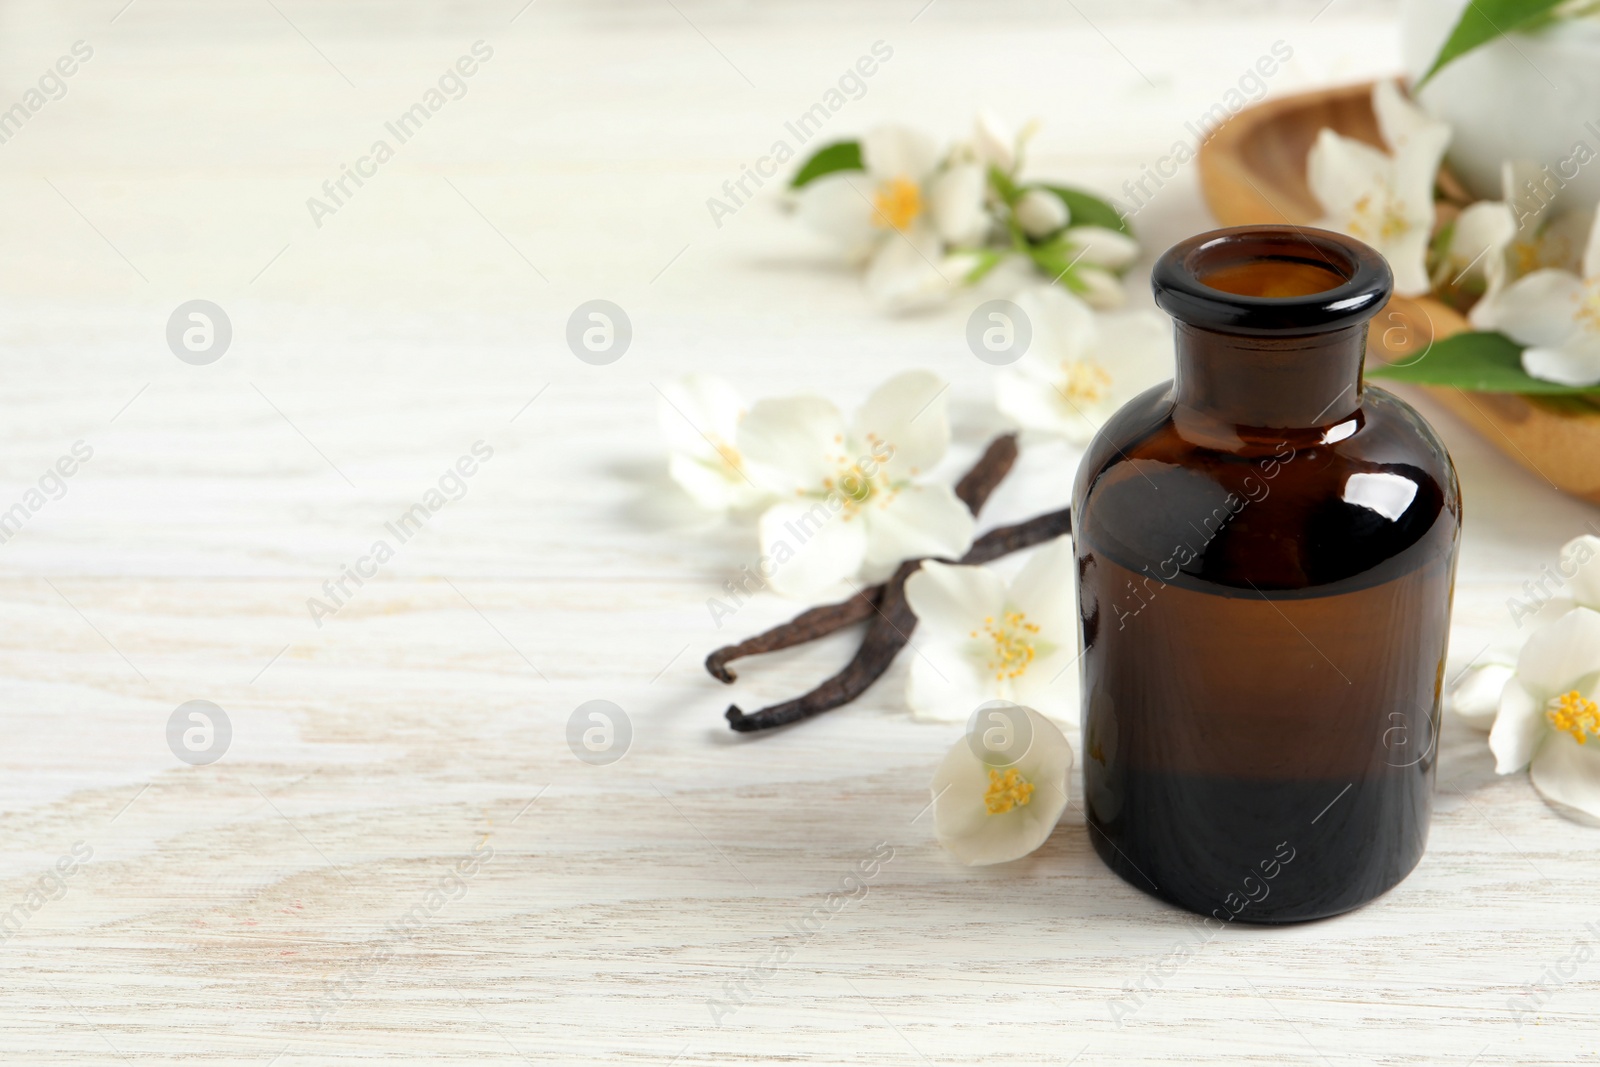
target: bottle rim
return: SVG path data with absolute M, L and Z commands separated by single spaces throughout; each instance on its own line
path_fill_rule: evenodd
M 1172 246 L 1154 264 L 1151 281 L 1157 306 L 1181 323 L 1201 329 L 1233 334 L 1290 336 L 1329 332 L 1362 324 L 1382 309 L 1392 294 L 1394 276 L 1379 252 L 1353 237 L 1321 229 L 1288 225 L 1260 225 L 1221 229 L 1195 235 Z M 1225 268 L 1275 262 L 1313 268 L 1342 280 L 1320 291 L 1288 296 L 1246 295 L 1211 286 L 1202 279 Z

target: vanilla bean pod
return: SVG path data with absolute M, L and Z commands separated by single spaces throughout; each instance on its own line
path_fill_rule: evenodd
M 1070 507 L 1046 513 L 1025 521 L 993 529 L 975 540 L 972 547 L 958 562 L 965 565 L 979 565 L 1072 532 L 1072 523 Z
M 759 731 L 797 722 L 855 700 L 885 672 L 901 648 L 908 642 L 917 621 L 904 595 L 904 583 L 923 561 L 914 560 L 903 563 L 885 586 L 876 606 L 877 612 L 855 656 L 844 669 L 800 697 L 747 714 L 732 704 L 725 713 L 732 729 L 742 732 Z M 1071 509 L 1063 509 L 993 530 L 978 538 L 959 562 L 965 564 L 980 564 L 1071 532 Z
M 1005 434 L 993 440 L 987 447 L 979 459 L 957 483 L 954 490 L 955 494 L 975 517 L 992 493 L 1010 472 L 1019 454 L 1016 434 Z
M 732 661 L 752 655 L 776 651 L 812 641 L 872 616 L 885 586 L 875 585 L 861 590 L 845 601 L 809 609 L 791 620 L 738 643 L 717 649 L 706 658 L 705 667 L 718 680 L 731 684 L 738 676 L 726 666 Z
M 793 619 L 738 643 L 720 648 L 708 655 L 705 664 L 707 671 L 722 682 L 731 684 L 737 678 L 727 665 L 746 656 L 776 651 L 812 641 L 872 616 L 878 607 L 885 586 L 880 584 L 860 590 L 844 601 L 809 609 Z M 978 461 L 956 485 L 955 493 L 975 516 L 1015 463 L 1018 453 L 1016 436 L 1008 433 L 992 441 Z

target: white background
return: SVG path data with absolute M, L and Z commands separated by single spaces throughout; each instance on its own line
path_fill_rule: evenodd
M 1116 880 L 1095 858 L 1076 809 L 1036 855 L 1000 869 L 961 869 L 931 840 L 926 783 L 957 730 L 909 721 L 900 664 L 859 703 L 777 736 L 739 739 L 721 721 L 730 698 L 750 709 L 799 693 L 843 662 L 849 638 L 747 664 L 731 690 L 700 670 L 707 651 L 788 616 L 797 606 L 763 595 L 716 629 L 704 602 L 755 553 L 750 529 L 705 523 L 671 494 L 655 429 L 656 384 L 694 369 L 723 373 L 748 397 L 817 390 L 849 408 L 894 371 L 927 366 L 954 382 L 958 471 L 993 429 L 990 369 L 965 349 L 966 299 L 927 317 L 890 318 L 869 307 L 855 279 L 779 213 L 773 186 L 717 228 L 704 205 L 880 39 L 895 53 L 825 131 L 831 139 L 891 119 L 959 137 L 977 106 L 1042 123 L 1030 172 L 1113 193 L 1161 156 L 1278 39 L 1294 48 L 1271 93 L 1377 77 L 1399 66 L 1390 4 L 1302 3 L 783 3 L 364 3 L 44 1 L 0 6 L 0 109 L 81 38 L 95 54 L 0 152 L 0 511 L 81 438 L 94 457 L 0 552 L 0 911 L 79 840 L 95 855 L 0 951 L 0 1050 L 19 1062 L 485 1062 L 1218 1063 L 1548 1063 L 1596 1056 L 1596 962 L 1580 964 L 1522 1024 L 1507 1001 L 1590 940 L 1599 837 L 1548 812 L 1523 777 L 1497 779 L 1479 735 L 1446 731 L 1430 852 L 1407 882 L 1362 912 L 1313 926 L 1229 930 L 1152 984 L 1195 922 Z M 1512 633 L 1506 601 L 1592 519 L 1422 400 L 1456 456 L 1467 514 L 1452 650 L 1453 669 Z M 305 605 L 478 439 L 495 449 L 468 489 L 320 629 Z M 337 213 L 315 226 L 305 203 L 480 38 L 494 58 Z M 1066 501 L 1074 455 L 1033 449 L 985 513 L 985 524 L 1034 515 Z M 614 366 L 585 366 L 564 347 L 568 313 L 597 296 L 627 309 L 635 340 Z M 225 707 L 236 736 L 221 763 L 189 768 L 166 748 L 167 716 L 191 698 Z M 567 750 L 567 716 L 590 698 L 625 707 L 635 736 L 621 763 L 593 769 Z M 1167 243 L 1208 226 L 1191 164 L 1135 219 L 1147 253 L 1130 286 Z M 166 317 L 195 297 L 225 307 L 235 339 L 219 363 L 190 367 L 165 347 Z M 869 892 L 800 944 L 789 931 L 881 841 L 895 850 Z M 495 855 L 412 941 L 384 931 L 485 840 Z M 718 1021 L 707 1005 L 786 945 L 794 953 Z M 1155 990 L 1119 1027 L 1107 1002 L 1138 981 Z M 354 974 L 349 1001 L 316 1028 L 331 986 Z M 366 974 L 375 945 L 394 955 Z

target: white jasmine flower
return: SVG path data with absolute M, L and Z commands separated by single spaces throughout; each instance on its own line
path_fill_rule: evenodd
M 1074 577 L 1075 559 L 1070 538 L 1061 537 L 1038 549 L 1009 587 L 989 568 L 925 561 L 904 586 L 908 603 L 920 622 L 916 634 L 918 655 L 911 660 L 905 697 L 915 719 L 963 722 L 983 701 L 1017 701 L 1069 720 L 1078 715 L 1077 618 Z
M 758 504 L 765 496 L 752 479 L 746 461 L 735 446 L 737 430 L 745 408 L 735 389 L 722 378 L 707 374 L 693 374 L 659 387 L 658 422 L 669 452 L 669 474 L 700 506 L 716 511 L 746 508 Z
M 1535 627 L 1545 625 L 1576 607 L 1586 607 L 1600 611 L 1600 537 L 1583 535 L 1567 543 L 1559 552 L 1554 568 L 1544 567 L 1537 578 L 1524 581 L 1521 595 L 1508 598 L 1507 607 L 1519 630 L 1527 620 Z
M 964 151 L 986 167 L 991 165 L 1006 175 L 1013 174 L 1019 163 L 1019 141 L 1008 124 L 991 111 L 980 110 L 975 118 L 973 135 L 970 144 L 963 146 Z
M 1545 567 L 1537 581 L 1529 580 L 1523 584 L 1523 596 L 1509 598 L 1508 607 L 1519 628 L 1529 619 L 1536 628 L 1561 618 L 1579 606 L 1600 612 L 1600 536 L 1582 535 L 1562 546 L 1554 568 Z M 1476 728 L 1488 730 L 1496 717 L 1506 682 L 1515 674 L 1514 659 L 1507 659 L 1494 652 L 1482 664 L 1469 668 L 1455 683 L 1447 696 L 1448 704 L 1458 717 Z
M 923 556 L 960 556 L 970 547 L 975 520 L 949 486 L 918 480 L 942 458 L 950 440 L 945 383 L 929 372 L 914 371 L 897 376 L 876 389 L 848 427 L 837 406 L 818 396 L 759 401 L 740 423 L 737 442 L 757 482 L 779 497 L 758 521 L 761 548 L 773 588 L 787 596 L 812 597 L 847 579 L 877 580 L 888 575 L 902 560 Z
M 1098 310 L 1109 310 L 1121 307 L 1127 298 L 1119 275 L 1138 257 L 1138 246 L 1132 239 L 1117 231 L 1097 226 L 1077 226 L 1066 229 L 1055 240 L 1062 245 L 1067 267 L 1056 280 L 1090 306 Z
M 1501 201 L 1479 201 L 1466 208 L 1456 219 L 1434 270 L 1433 284 L 1436 289 L 1457 288 L 1480 294 L 1479 306 L 1497 295 L 1507 280 L 1507 252 L 1516 236 L 1516 223 L 1511 207 Z
M 1074 754 L 1064 735 L 1051 721 L 1031 708 L 1008 704 L 985 709 L 976 725 L 978 730 L 996 729 L 1010 734 L 1020 729 L 1029 735 L 1021 758 L 996 759 L 979 738 L 963 737 L 948 752 L 931 782 L 937 839 L 962 862 L 971 866 L 1009 862 L 1031 853 L 1049 838 L 1067 804 L 1067 777 Z M 984 715 L 998 716 L 998 725 L 991 727 Z
M 1522 227 L 1506 252 L 1508 282 L 1542 269 L 1552 268 L 1575 272 L 1580 270 L 1595 216 L 1592 210 L 1575 210 L 1558 213 L 1546 223 L 1535 226 L 1530 225 Z
M 1518 619 L 1523 615 L 1532 616 L 1536 625 L 1546 623 L 1579 606 L 1600 611 L 1600 536 L 1582 535 L 1566 543 L 1559 552 L 1554 572 L 1546 566 L 1537 583 L 1531 580 L 1524 583 L 1525 599 L 1513 598 L 1509 605 Z
M 1515 675 L 1515 667 L 1510 663 L 1489 662 L 1471 668 L 1456 683 L 1449 694 L 1448 703 L 1452 711 L 1467 724 L 1482 730 L 1489 730 L 1497 714 L 1506 683 Z
M 861 138 L 862 172 L 841 172 L 818 179 L 800 191 L 799 210 L 802 219 L 839 242 L 852 260 L 867 262 L 866 285 L 873 297 L 892 307 L 912 306 L 949 288 L 957 279 L 946 276 L 939 265 L 949 248 L 974 245 L 983 239 L 990 223 L 984 208 L 986 180 L 983 164 L 975 162 L 942 162 L 936 143 L 920 131 L 884 125 Z
M 1086 443 L 1105 420 L 1133 396 L 1173 375 L 1174 359 L 1170 325 L 1152 312 L 1097 314 L 1081 300 L 1057 287 L 1044 286 L 1022 293 L 1015 301 L 1029 318 L 1033 334 L 1028 349 L 1019 360 L 996 374 L 996 402 L 1001 411 L 1025 428 L 1066 438 L 1073 443 Z
M 1076 273 L 1070 280 L 1069 289 L 1091 307 L 1102 310 L 1111 310 L 1121 307 L 1125 302 L 1126 295 L 1116 274 L 1094 268 L 1090 268 Z
M 866 286 L 875 299 L 888 308 L 899 310 L 923 308 L 937 304 L 966 282 L 969 276 L 981 263 L 979 256 L 967 252 L 935 253 L 932 269 L 926 260 L 912 261 L 920 255 L 916 249 L 903 245 L 897 249 L 886 246 L 867 269 Z
M 1559 269 L 1539 269 L 1518 279 L 1475 310 L 1474 323 L 1481 328 L 1499 330 L 1526 347 L 1521 358 L 1526 373 L 1545 380 L 1576 387 L 1600 384 L 1600 215 L 1596 216 L 1580 265 L 1581 275 Z
M 1131 265 L 1138 257 L 1139 249 L 1137 242 L 1121 232 L 1105 227 L 1088 225 L 1070 227 L 1063 235 L 1063 239 L 1078 251 L 1078 262 L 1084 265 L 1112 270 L 1122 270 Z
M 1137 243 L 1125 234 L 1105 227 L 1085 225 L 1068 227 L 1054 241 L 1062 246 L 1060 257 L 1067 266 L 1058 281 L 1092 307 L 1103 310 L 1120 307 L 1125 301 L 1125 294 L 1119 275 L 1138 258 L 1139 251 Z
M 1371 245 L 1386 257 L 1394 274 L 1396 294 L 1420 295 L 1430 288 L 1425 259 L 1434 218 L 1433 185 L 1451 134 L 1450 126 L 1434 120 L 1402 96 L 1394 83 L 1385 81 L 1374 86 L 1373 104 L 1382 138 L 1390 150 L 1389 156 L 1359 141 L 1323 128 L 1308 157 L 1308 184 L 1326 214 L 1316 225 L 1349 234 Z
M 1593 218 L 1593 210 L 1566 206 L 1559 194 L 1552 199 L 1548 174 L 1543 166 L 1530 160 L 1505 160 L 1502 164 L 1502 199 L 1512 208 L 1517 227 L 1517 235 L 1508 251 L 1507 262 L 1510 280 L 1543 268 L 1578 270 Z
M 1499 774 L 1511 774 L 1528 766 L 1534 786 L 1561 813 L 1579 821 L 1600 824 L 1600 704 L 1595 703 L 1600 684 L 1600 612 L 1579 606 L 1529 637 L 1518 656 L 1515 675 L 1506 682 L 1489 740 Z
M 1572 573 L 1569 584 L 1564 591 L 1573 605 L 1600 611 L 1600 537 L 1592 535 L 1582 535 L 1565 544 L 1561 551 L 1559 565 L 1564 574 L 1570 567 Z
M 1477 329 L 1490 329 L 1484 324 L 1492 316 L 1495 299 L 1508 283 L 1543 268 L 1576 269 L 1581 257 L 1581 246 L 1588 234 L 1589 215 L 1579 212 L 1552 212 L 1550 203 L 1544 199 L 1543 170 L 1531 163 L 1507 160 L 1502 164 L 1502 200 L 1476 202 L 1463 211 L 1453 228 L 1450 243 L 1434 275 L 1435 288 L 1462 286 L 1469 295 L 1480 295 L 1467 317 Z
M 1027 190 L 1017 199 L 1013 211 L 1018 224 L 1028 237 L 1037 240 L 1050 236 L 1067 225 L 1070 215 L 1066 203 L 1056 194 L 1045 188 L 1035 187 Z

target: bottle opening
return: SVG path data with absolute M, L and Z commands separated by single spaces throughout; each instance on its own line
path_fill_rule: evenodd
M 1387 302 L 1392 290 L 1392 273 L 1380 254 L 1358 240 L 1329 231 L 1291 226 L 1254 226 L 1212 231 L 1182 241 L 1162 255 L 1151 272 L 1156 304 L 1183 324 L 1233 334 L 1290 336 L 1325 332 L 1358 325 L 1371 318 Z
M 1200 281 L 1210 288 L 1237 295 L 1274 299 L 1283 299 L 1322 293 L 1344 284 L 1349 278 L 1325 265 L 1283 257 L 1273 257 L 1220 265 L 1197 272 Z

